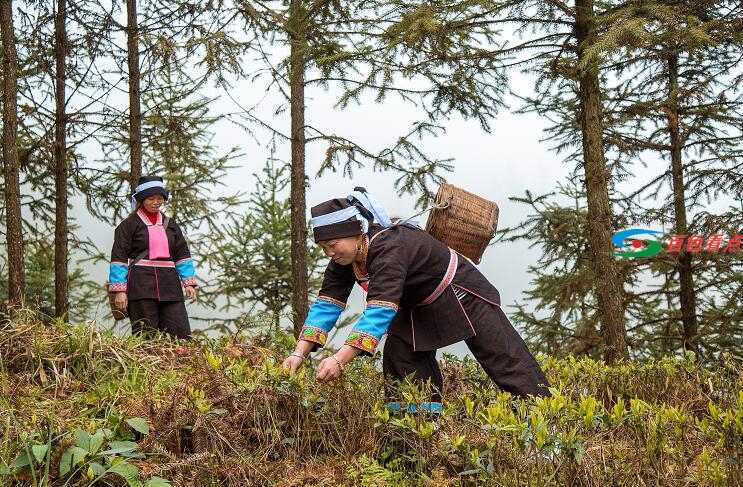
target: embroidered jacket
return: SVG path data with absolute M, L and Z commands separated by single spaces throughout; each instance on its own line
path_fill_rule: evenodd
M 375 224 L 370 231 L 371 240 L 367 256 L 367 274 L 362 276 L 355 264 L 343 266 L 331 261 L 326 269 L 322 286 L 318 298 L 309 310 L 300 338 L 315 343 L 315 349 L 326 344 L 328 332 L 332 329 L 345 306 L 355 282 L 368 289 L 366 308 L 344 343 L 360 349 L 365 354 L 373 354 L 384 333 L 394 334 L 412 345 L 416 351 L 434 350 L 474 336 L 474 331 L 455 294 L 455 287 L 470 293 L 496 306 L 500 305 L 499 293 L 469 260 L 449 249 L 445 244 L 421 230 L 402 226 L 384 230 Z
M 149 236 L 147 226 L 152 225 L 141 209 L 128 217 L 116 228 L 112 249 L 109 276 L 109 292 L 127 291 L 129 300 L 152 299 L 163 301 L 184 301 L 183 286 L 196 286 L 195 270 L 188 246 L 180 228 L 173 219 L 169 219 L 165 232 L 167 236 L 170 258 L 149 259 L 149 255 L 145 254 L 143 258 L 130 266 L 130 262 L 139 257 L 149 246 Z M 159 213 L 156 225 L 163 225 L 163 214 Z

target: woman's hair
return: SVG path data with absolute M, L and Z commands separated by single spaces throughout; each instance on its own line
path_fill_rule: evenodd
M 132 215 L 136 214 L 140 207 L 141 207 L 142 203 L 138 201 L 136 204 L 135 208 L 127 215 L 127 218 Z

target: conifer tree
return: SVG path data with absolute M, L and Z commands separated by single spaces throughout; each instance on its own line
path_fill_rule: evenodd
M 139 21 L 137 13 L 137 0 L 126 0 L 126 13 L 127 21 L 126 26 L 128 78 L 128 92 L 129 106 L 128 117 L 129 135 L 128 139 L 130 163 L 129 179 L 132 193 L 136 187 L 139 178 L 142 174 L 142 132 L 141 88 L 140 83 L 141 77 L 139 43 Z
M 594 49 L 617 54 L 616 71 L 626 82 L 612 90 L 609 102 L 613 120 L 608 135 L 619 163 L 645 158 L 659 158 L 668 164 L 667 169 L 627 195 L 628 215 L 636 215 L 651 199 L 664 198 L 665 186 L 670 189 L 670 201 L 650 210 L 652 215 L 670 215 L 670 231 L 686 239 L 678 252 L 659 254 L 653 267 L 657 276 L 666 282 L 657 291 L 670 297 L 666 320 L 660 334 L 676 340 L 685 349 L 700 353 L 700 319 L 705 313 L 699 299 L 710 291 L 716 295 L 718 287 L 704 274 L 712 273 L 723 282 L 729 274 L 720 274 L 720 255 L 692 246 L 693 235 L 710 237 L 727 229 L 730 238 L 739 232 L 741 218 L 726 214 L 723 220 L 716 212 L 703 209 L 716 197 L 737 197 L 741 181 L 739 166 L 743 128 L 740 123 L 743 105 L 740 89 L 742 63 L 739 56 L 743 23 L 737 2 L 630 2 L 607 17 L 607 35 Z M 715 326 L 704 326 L 709 331 Z
M 25 246 L 24 253 L 26 260 L 25 264 L 26 276 L 26 305 L 36 313 L 40 320 L 45 322 L 52 321 L 58 317 L 55 304 L 55 288 L 49 285 L 54 282 L 56 275 L 54 259 L 55 248 L 53 240 L 48 234 L 40 233 L 30 233 L 24 242 Z M 101 284 L 90 280 L 83 267 L 75 265 L 68 274 L 69 301 L 74 304 L 74 316 L 78 318 L 100 316 L 109 310 L 103 308 L 101 289 Z M 0 294 L 7 294 L 7 274 L 6 269 L 0 267 Z
M 306 272 L 306 207 L 304 195 L 308 171 L 304 158 L 305 144 L 324 140 L 328 145 L 325 158 L 316 175 L 341 170 L 349 176 L 354 168 L 371 163 L 375 169 L 400 173 L 396 188 L 400 191 L 422 195 L 419 201 L 423 205 L 432 195 L 430 184 L 440 182 L 439 171 L 448 169 L 447 161 L 430 159 L 415 143 L 415 138 L 438 129 L 436 122 L 455 113 L 478 119 L 484 126 L 501 105 L 502 78 L 492 59 L 478 54 L 480 41 L 492 33 L 475 23 L 460 22 L 459 16 L 474 20 L 482 12 L 478 4 L 462 5 L 459 13 L 437 8 L 440 2 L 375 2 L 351 3 L 292 1 L 257 4 L 240 1 L 235 4 L 246 22 L 246 31 L 258 32 L 250 46 L 266 64 L 266 70 L 285 95 L 290 114 L 290 134 L 274 129 L 274 134 L 291 142 L 293 262 L 294 282 L 293 311 L 295 332 L 299 333 L 307 311 Z M 380 103 L 393 94 L 405 101 L 417 103 L 424 108 L 425 119 L 415 124 L 410 133 L 400 137 L 389 147 L 377 152 L 363 147 L 342 135 L 326 133 L 306 121 L 305 90 L 317 86 L 324 88 L 339 87 L 343 91 L 337 106 L 342 109 L 350 103 L 359 103 L 367 93 Z M 276 61 L 270 56 L 266 43 L 275 45 L 280 42 L 289 50 Z M 272 125 L 260 120 L 263 127 Z
M 584 51 L 584 59 L 599 63 L 601 70 L 604 151 L 610 159 L 607 169 L 612 171 L 608 186 L 614 205 L 622 210 L 613 219 L 616 230 L 644 222 L 671 222 L 676 233 L 686 234 L 704 228 L 711 234 L 721 230 L 722 220 L 707 212 L 698 212 L 697 223 L 685 223 L 683 232 L 677 223 L 686 219 L 686 207 L 695 208 L 714 195 L 725 194 L 728 188 L 740 187 L 735 159 L 740 153 L 737 106 L 739 75 L 721 76 L 734 70 L 739 49 L 731 48 L 735 39 L 736 13 L 729 2 L 657 2 L 624 2 L 604 6 L 594 25 L 598 34 Z M 694 349 L 695 312 L 692 290 L 708 289 L 713 280 L 702 272 L 701 261 L 691 268 L 688 256 L 678 259 L 659 253 L 648 268 L 646 260 L 639 259 L 616 263 L 625 285 L 622 289 L 623 314 L 628 323 L 628 333 L 636 355 L 654 355 L 675 351 L 678 343 L 686 343 L 686 348 Z M 559 150 L 569 151 L 581 146 L 573 116 L 578 100 L 570 98 L 572 65 L 565 62 L 550 63 L 552 77 L 543 78 L 550 90 L 529 102 L 532 108 L 556 121 L 550 132 Z M 661 175 L 625 197 L 621 185 L 632 181 L 634 169 L 631 164 L 641 161 L 653 152 L 666 155 L 668 161 L 676 161 Z M 668 205 L 648 210 L 642 199 L 650 195 L 662 195 L 661 189 L 667 183 L 675 195 Z M 719 297 L 731 293 L 715 291 L 705 301 L 719 302 Z M 677 284 L 681 267 L 685 269 L 685 284 Z M 691 273 L 701 279 L 699 286 L 692 286 Z M 727 211 L 724 218 L 736 222 L 739 218 Z M 653 284 L 648 287 L 637 286 L 644 278 Z M 681 157 L 697 156 L 688 163 L 682 163 Z M 678 294 L 684 294 L 684 305 L 679 307 Z M 710 266 L 720 266 L 720 258 L 714 258 Z M 680 58 L 685 60 L 682 68 L 678 70 Z M 581 308 L 582 302 L 575 302 L 575 309 Z M 579 150 L 568 157 L 580 156 Z
M 586 190 L 587 212 L 587 243 L 599 315 L 603 357 L 609 361 L 627 358 L 628 352 L 625 329 L 622 278 L 615 259 L 610 253 L 615 249 L 610 239 L 616 230 L 616 219 L 610 197 L 613 190 L 612 169 L 607 163 L 604 137 L 603 72 L 606 68 L 604 60 L 591 49 L 601 39 L 602 31 L 600 21 L 605 12 L 616 6 L 616 2 L 595 2 L 591 0 L 576 0 L 572 5 L 556 0 L 529 0 L 504 3 L 496 21 L 503 23 L 516 23 L 518 32 L 523 38 L 518 42 L 510 42 L 498 55 L 513 55 L 517 57 L 515 64 L 523 66 L 525 71 L 538 75 L 535 95 L 526 97 L 530 108 L 556 122 L 550 130 L 550 137 L 558 151 L 571 150 L 568 159 L 575 162 Z
M 179 137 L 199 124 L 190 117 L 197 113 L 204 118 L 202 127 L 209 127 L 217 121 L 209 112 L 208 106 L 214 99 L 198 95 L 210 77 L 221 79 L 224 70 L 240 69 L 235 56 L 242 48 L 239 43 L 232 42 L 225 29 L 219 2 L 177 2 L 161 0 L 136 4 L 132 0 L 129 11 L 124 12 L 115 4 L 109 12 L 100 6 L 89 22 L 89 28 L 108 32 L 101 45 L 109 57 L 99 63 L 106 67 L 97 70 L 97 88 L 99 107 L 96 129 L 90 134 L 101 147 L 104 157 L 79 168 L 79 181 L 89 209 L 95 217 L 114 222 L 129 211 L 121 202 L 131 194 L 132 174 L 163 169 L 163 165 L 156 166 L 155 152 L 167 149 L 168 139 L 151 142 L 148 137 Z M 127 90 L 129 103 L 125 106 L 108 100 L 110 93 L 121 89 L 122 77 L 129 81 L 129 71 L 138 71 L 140 93 L 136 101 L 131 97 L 137 86 Z M 195 198 L 196 193 L 191 191 L 195 201 L 183 200 L 184 211 L 192 207 L 193 228 L 197 228 L 214 209 L 207 209 L 209 198 Z M 203 180 L 206 187 L 221 177 L 224 166 L 217 165 L 213 176 L 207 172 Z M 222 161 L 221 156 L 215 156 L 212 145 L 203 148 L 204 156 L 210 161 Z M 165 127 L 156 128 L 157 123 L 179 123 L 183 132 Z M 139 155 L 132 153 L 132 133 L 139 136 Z M 175 151 L 197 150 L 195 144 L 187 150 L 183 146 L 185 140 L 170 148 L 171 154 Z M 186 108 L 179 105 L 187 99 L 196 100 L 192 111 L 185 113 Z M 138 45 L 139 61 L 135 62 L 129 53 L 134 42 Z M 210 142 L 210 138 L 202 134 L 195 137 L 200 143 Z M 149 112 L 159 110 L 159 103 L 164 103 L 163 111 L 172 110 L 170 114 Z M 132 33 L 136 26 L 136 38 L 121 36 Z M 189 183 L 189 176 L 175 184 Z M 180 170 L 171 169 L 168 174 L 178 174 Z M 135 20 L 132 16 L 134 9 L 139 9 Z M 126 138 L 122 139 L 123 127 L 126 127 Z M 122 15 L 126 15 L 126 22 L 119 21 Z M 227 154 L 232 154 L 234 149 L 227 149 Z M 205 161 L 194 167 L 205 166 Z
M 4 187 L 5 221 L 8 274 L 8 301 L 11 306 L 21 306 L 25 299 L 25 268 L 24 243 L 22 225 L 20 181 L 20 164 L 18 152 L 18 119 L 17 106 L 18 88 L 17 84 L 18 74 L 18 64 L 15 33 L 13 22 L 13 9 L 12 0 L 3 0 L 0 4 L 0 37 L 2 41 L 3 115 L 3 131 L 2 144 Z
M 69 305 L 68 270 L 68 197 L 67 130 L 66 104 L 67 100 L 66 88 L 67 76 L 67 0 L 57 0 L 57 11 L 55 17 L 55 41 L 54 45 L 55 59 L 55 126 L 54 159 L 55 181 L 55 236 L 54 249 L 55 316 L 66 318 Z
M 583 162 L 585 172 L 589 233 L 589 247 L 594 275 L 597 282 L 598 303 L 601 310 L 601 334 L 604 339 L 606 348 L 605 357 L 609 362 L 628 357 L 624 319 L 624 311 L 621 298 L 622 286 L 611 251 L 615 248 L 610 240 L 614 232 L 613 212 L 609 198 L 608 175 L 603 136 L 603 117 L 601 87 L 599 76 L 600 65 L 587 55 L 589 49 L 597 40 L 597 23 L 593 0 L 575 0 L 575 39 L 577 46 L 577 74 L 579 89 L 579 118 L 582 132 Z
M 275 329 L 279 328 L 281 317 L 289 315 L 292 299 L 293 280 L 291 255 L 292 239 L 289 222 L 291 217 L 291 203 L 288 191 L 289 181 L 289 165 L 270 158 L 260 174 L 253 175 L 256 187 L 249 195 L 245 214 L 231 215 L 226 223 L 217 230 L 219 250 L 206 255 L 215 276 L 211 291 L 214 295 L 223 296 L 228 300 L 222 309 L 226 311 L 238 309 L 243 311 L 231 321 L 239 327 L 244 323 L 252 321 L 250 316 L 254 310 L 262 311 L 268 314 Z M 316 271 L 324 256 L 317 245 L 310 245 L 307 250 L 308 262 L 308 289 L 312 294 L 318 290 L 320 282 Z
M 500 229 L 499 242 L 532 241 L 532 247 L 537 247 L 542 251 L 536 265 L 530 266 L 528 271 L 532 278 L 532 288 L 525 292 L 526 303 L 517 303 L 513 318 L 523 329 L 530 344 L 535 350 L 558 356 L 571 353 L 599 356 L 601 341 L 599 331 L 600 322 L 594 281 L 586 244 L 588 229 L 585 190 L 573 184 L 560 186 L 557 193 L 535 196 L 529 190 L 522 196 L 509 198 L 513 201 L 529 207 L 530 215 L 516 227 Z
M 19 153 L 22 171 L 22 206 L 26 218 L 23 222 L 24 238 L 31 242 L 46 242 L 48 235 L 54 235 L 55 275 L 45 286 L 54 290 L 55 316 L 66 316 L 70 302 L 69 293 L 69 264 L 74 250 L 87 254 L 94 246 L 74 231 L 75 224 L 68 214 L 69 198 L 76 190 L 75 172 L 70 172 L 71 161 L 81 165 L 80 154 L 77 149 L 94 129 L 95 114 L 89 112 L 92 85 L 90 73 L 100 52 L 95 45 L 99 42 L 100 32 L 85 31 L 85 21 L 91 11 L 87 9 L 88 4 L 69 4 L 66 0 L 54 2 L 26 2 L 16 9 L 19 26 L 17 30 L 17 42 L 19 63 L 18 98 L 19 111 L 25 115 L 19 119 Z M 45 268 L 43 263 L 36 263 L 26 258 L 27 280 L 37 282 L 49 276 L 35 276 L 27 273 Z M 40 257 L 45 254 L 32 252 L 30 258 Z M 68 35 L 68 24 L 72 24 L 73 35 Z M 75 303 L 78 310 L 88 303 Z
M 147 162 L 146 167 L 151 173 L 160 174 L 167 179 L 172 198 L 168 211 L 190 232 L 194 233 L 192 246 L 198 251 L 200 246 L 198 234 L 207 235 L 220 225 L 219 217 L 241 202 L 240 193 L 232 189 L 227 192 L 220 190 L 227 186 L 228 171 L 233 168 L 232 162 L 239 154 L 239 147 L 218 148 L 213 141 L 215 126 L 223 117 L 210 114 L 210 107 L 214 100 L 200 94 L 204 80 L 200 84 L 173 63 L 157 72 L 150 88 L 142 98 L 145 115 L 143 119 L 143 149 Z
M 297 337 L 308 310 L 308 259 L 306 247 L 307 235 L 305 187 L 306 183 L 305 154 L 305 77 L 308 60 L 307 24 L 312 18 L 304 0 L 290 0 L 286 25 L 290 47 L 288 67 L 289 75 L 290 131 L 291 157 L 290 197 L 291 207 L 290 215 L 292 271 L 292 299 L 294 331 Z
M 600 334 L 600 316 L 594 278 L 587 246 L 588 222 L 585 189 L 577 176 L 573 175 L 567 184 L 560 184 L 556 193 L 534 196 L 528 190 L 524 196 L 509 198 L 528 207 L 531 214 L 516 227 L 501 229 L 499 239 L 506 242 L 529 241 L 532 247 L 542 250 L 537 263 L 529 268 L 529 274 L 533 276 L 531 287 L 525 294 L 525 303 L 517 303 L 513 318 L 524 330 L 535 350 L 554 355 L 585 354 L 598 358 L 602 356 L 602 338 Z M 623 282 L 622 304 L 627 322 L 627 339 L 633 357 L 661 357 L 671 351 L 666 340 L 658 339 L 666 335 L 646 333 L 646 323 L 665 323 L 666 297 L 653 291 L 654 282 L 641 259 L 618 260 L 617 267 Z

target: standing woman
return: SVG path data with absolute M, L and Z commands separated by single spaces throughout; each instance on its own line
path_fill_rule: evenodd
M 108 292 L 115 293 L 114 306 L 122 310 L 127 309 L 132 326 L 132 333 L 150 335 L 155 332 L 164 332 L 178 338 L 190 338 L 191 330 L 183 296 L 193 302 L 196 298 L 196 283 L 194 266 L 187 243 L 180 228 L 174 220 L 164 215 L 159 209 L 170 196 L 164 186 L 162 178 L 157 176 L 145 176 L 140 178 L 132 198 L 132 213 L 116 228 L 111 255 Z
M 361 188 L 356 188 L 350 197 L 330 200 L 311 208 L 314 239 L 330 259 L 319 296 L 310 309 L 296 347 L 282 364 L 286 370 L 297 371 L 309 353 L 325 345 L 328 334 L 342 312 L 354 284 L 358 283 L 367 291 L 365 311 L 338 352 L 320 362 L 316 375 L 318 381 L 325 382 L 339 377 L 344 366 L 359 354 L 372 355 L 383 335 L 387 333 L 383 356 L 383 370 L 386 378 L 401 381 L 408 377 L 421 383 L 429 382 L 434 387 L 428 403 L 414 405 L 391 402 L 390 409 L 405 408 L 440 412 L 443 380 L 436 358 L 437 349 L 463 340 L 490 378 L 502 389 L 522 397 L 529 395 L 549 395 L 548 383 L 540 367 L 501 309 L 499 293 L 471 262 L 429 234 L 410 224 L 393 225 L 383 209 Z

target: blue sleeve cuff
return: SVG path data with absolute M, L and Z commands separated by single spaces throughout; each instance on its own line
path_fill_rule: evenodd
M 112 293 L 119 292 L 127 292 L 128 282 L 128 265 L 120 262 L 111 262 L 109 270 L 108 291 Z
M 195 270 L 194 265 L 192 259 L 188 258 L 179 261 L 175 263 L 176 270 L 179 276 L 182 281 L 191 278 L 195 278 Z
M 300 339 L 312 342 L 322 347 L 326 343 L 328 333 L 335 325 L 340 315 L 345 308 L 345 304 L 332 298 L 320 296 L 310 308 L 302 330 L 300 335 Z
M 120 263 L 111 263 L 109 270 L 109 283 L 113 283 L 126 284 L 128 275 L 128 265 Z
M 386 332 L 393 318 L 397 312 L 397 306 L 392 303 L 380 303 L 375 302 L 375 304 L 369 304 L 349 335 L 346 340 L 345 344 L 359 349 L 366 354 L 373 355 L 382 337 Z

